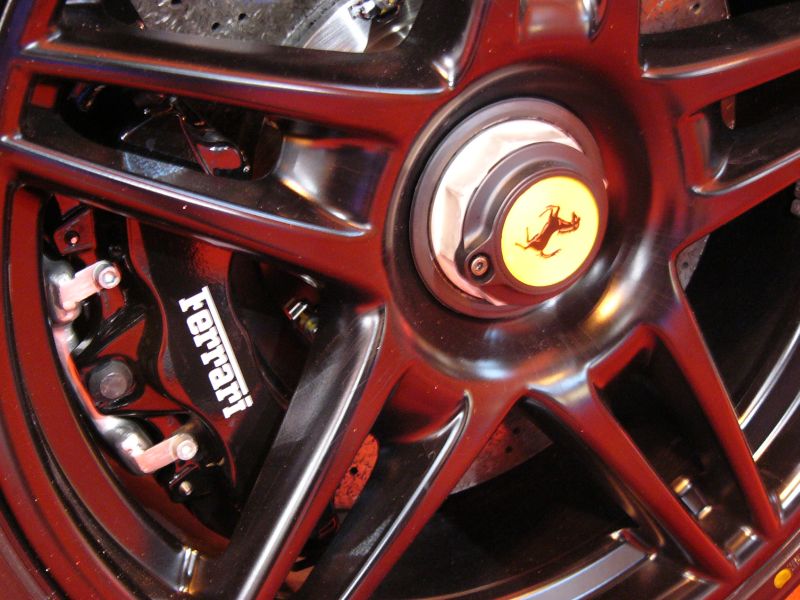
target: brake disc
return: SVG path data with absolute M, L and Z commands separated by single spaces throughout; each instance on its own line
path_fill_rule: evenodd
M 358 12 L 358 0 L 293 0 L 289 1 L 259 0 L 211 0 L 199 3 L 176 0 L 131 0 L 145 28 L 184 34 L 245 41 L 262 41 L 270 44 L 349 52 L 360 52 L 392 46 L 405 37 L 421 4 L 421 0 L 407 0 L 398 5 L 398 9 L 382 18 L 371 18 Z

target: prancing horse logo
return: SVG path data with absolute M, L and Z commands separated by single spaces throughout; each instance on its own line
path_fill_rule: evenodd
M 547 219 L 540 232 L 531 238 L 528 227 L 526 227 L 526 244 L 516 243 L 517 246 L 523 249 L 533 248 L 542 258 L 549 258 L 559 253 L 561 248 L 549 253 L 545 252 L 546 248 L 554 234 L 568 233 L 577 230 L 580 224 L 580 218 L 574 211 L 570 222 L 559 217 L 560 206 L 554 205 L 550 205 L 538 216 L 542 217 L 548 213 Z

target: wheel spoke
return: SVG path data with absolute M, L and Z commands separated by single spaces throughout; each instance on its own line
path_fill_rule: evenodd
M 273 597 L 330 499 L 342 475 L 349 465 L 394 385 L 399 379 L 406 365 L 394 336 L 386 334 L 386 316 L 382 310 L 373 310 L 363 315 L 347 311 L 327 328 L 321 328 L 316 346 L 317 352 L 311 357 L 270 452 L 264 464 L 226 552 L 219 559 L 208 562 L 198 574 L 195 584 L 213 597 L 239 598 Z
M 237 205 L 221 201 L 206 191 L 193 192 L 163 183 L 152 181 L 38 145 L 19 138 L 5 138 L 0 141 L 0 146 L 9 161 L 25 172 L 55 182 L 80 195 L 89 197 L 88 201 L 96 205 L 213 238 L 247 250 L 271 256 L 374 292 L 381 286 L 380 241 L 375 232 L 333 218 L 313 204 L 302 202 L 274 180 L 267 180 L 266 186 L 248 190 L 249 203 L 246 196 L 238 198 L 244 203 Z M 351 260 L 352 256 L 361 256 L 357 265 Z
M 546 413 L 554 417 L 564 426 L 578 437 L 608 469 L 615 484 L 621 484 L 689 553 L 699 565 L 714 577 L 724 577 L 732 574 L 734 567 L 684 508 L 648 462 L 621 426 L 613 417 L 597 395 L 593 385 L 582 375 L 577 375 L 553 389 L 537 386 L 532 398 L 527 401 L 527 406 L 536 414 Z M 634 514 L 641 519 L 642 515 Z
M 694 29 L 644 36 L 642 52 L 646 77 L 667 86 L 676 103 L 678 114 L 691 114 L 714 102 L 719 101 L 746 89 L 797 70 L 800 66 L 800 36 L 796 33 L 800 27 L 800 7 L 791 3 L 750 13 Z
M 685 376 L 710 424 L 747 500 L 751 512 L 759 529 L 769 535 L 775 534 L 779 526 L 778 519 L 770 500 L 769 495 L 758 472 L 746 439 L 740 427 L 730 399 L 685 297 L 676 297 L 674 304 L 660 325 L 660 334 L 669 351 Z
M 366 598 L 380 583 L 390 569 L 452 491 L 489 439 L 517 398 L 512 394 L 505 403 L 481 389 L 477 383 L 465 396 L 453 416 L 435 432 L 416 440 L 391 443 L 383 449 L 375 469 L 360 499 L 346 520 L 341 531 L 316 567 L 301 591 L 303 598 L 315 598 L 327 595 L 343 598 Z
M 676 224 L 675 240 L 676 246 L 672 249 L 676 251 L 726 225 L 738 217 L 796 183 L 798 167 L 800 166 L 800 150 L 796 150 L 737 180 L 721 183 L 715 179 L 697 187 L 685 194 L 670 192 L 669 205 L 680 204 L 682 209 L 674 213 L 678 215 L 686 215 Z
M 379 87 L 365 83 L 348 85 L 334 80 L 328 84 L 315 80 L 301 80 L 285 77 L 264 75 L 267 66 L 251 73 L 238 73 L 224 67 L 202 69 L 188 62 L 169 61 L 173 64 L 165 69 L 163 64 L 167 59 L 157 55 L 137 54 L 107 49 L 101 51 L 103 40 L 97 40 L 98 47 L 73 45 L 65 41 L 41 43 L 25 51 L 19 63 L 33 74 L 52 75 L 90 82 L 134 87 L 224 103 L 241 105 L 263 111 L 271 115 L 328 124 L 350 130 L 383 133 L 391 137 L 400 136 L 403 130 L 401 125 L 418 120 L 430 110 L 431 98 L 444 91 L 440 77 L 432 70 L 413 81 L 378 80 Z M 344 72 L 363 72 L 365 65 L 356 63 L 336 66 Z M 294 72 L 291 65 L 271 68 L 280 72 Z M 404 105 L 403 119 L 397 119 L 396 105 Z M 164 49 L 164 54 L 168 57 L 171 51 Z
M 188 37 L 160 34 L 124 26 L 99 16 L 89 20 L 80 8 L 73 17 L 68 6 L 59 33 L 29 43 L 16 58 L 17 67 L 29 73 L 71 78 L 84 81 L 134 87 L 254 108 L 275 116 L 316 122 L 356 131 L 369 131 L 393 138 L 402 138 L 405 132 L 420 125 L 432 112 L 436 97 L 446 92 L 452 83 L 451 74 L 442 72 L 442 63 L 459 62 L 465 31 L 478 9 L 463 3 L 426 2 L 417 18 L 411 37 L 397 49 L 382 53 L 340 53 L 209 39 L 207 45 L 199 46 Z M 402 106 L 402 118 L 398 118 L 398 106 Z
M 384 449 L 359 503 L 349 515 L 343 529 L 317 565 L 302 589 L 301 596 L 307 598 L 322 597 L 324 591 L 338 598 L 366 597 L 377 585 L 404 548 L 421 528 L 450 491 L 449 486 L 443 483 L 442 473 L 455 448 L 460 448 L 459 442 L 470 410 L 469 402 L 465 401 L 463 407 L 444 428 L 421 440 Z

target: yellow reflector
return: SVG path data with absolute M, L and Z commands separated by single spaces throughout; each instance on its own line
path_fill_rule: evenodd
M 792 578 L 792 573 L 787 567 L 778 572 L 775 576 L 773 581 L 775 588 L 780 589 Z

